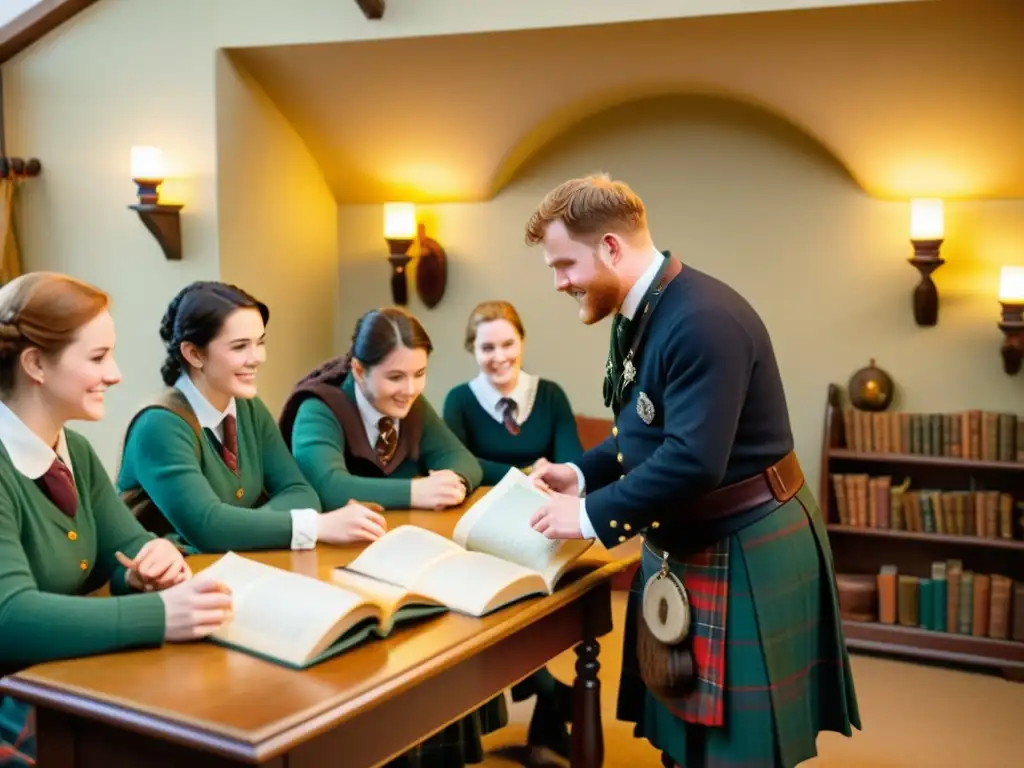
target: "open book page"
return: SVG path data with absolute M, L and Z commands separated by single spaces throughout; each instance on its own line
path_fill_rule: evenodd
M 453 610 L 479 617 L 496 608 L 530 594 L 547 592 L 546 584 L 540 575 L 521 566 L 486 554 L 468 552 L 452 541 L 432 531 L 409 525 L 403 525 L 393 529 L 369 546 L 344 569 L 337 569 L 343 574 L 347 571 L 396 586 L 413 593 L 431 598 Z M 392 591 L 393 599 L 413 600 L 408 596 L 399 598 L 399 591 Z
M 462 517 L 456 527 L 453 535 L 454 541 L 467 550 L 486 553 L 522 566 L 540 574 L 549 592 L 553 591 L 558 581 L 568 568 L 593 545 L 591 540 L 560 540 L 550 539 L 530 527 L 530 518 L 547 500 L 547 495 L 535 487 L 525 474 L 512 467 L 497 485 L 471 507 Z
M 367 577 L 353 571 L 342 568 L 335 568 L 332 574 L 332 582 L 354 593 L 359 594 L 373 601 L 381 610 L 379 634 L 386 635 L 397 621 L 430 615 L 448 610 L 443 602 L 420 593 L 379 580 Z
M 436 561 L 417 585 L 418 590 L 436 597 L 453 610 L 473 616 L 479 617 L 529 595 L 546 594 L 548 590 L 543 578 L 537 573 L 510 562 L 486 554 L 459 550 L 461 554 Z
M 437 560 L 461 553 L 462 549 L 451 540 L 432 531 L 412 525 L 401 525 L 391 530 L 364 549 L 346 568 L 351 571 L 410 590 L 417 589 L 425 573 Z
M 280 569 L 229 552 L 198 574 L 196 578 L 211 578 L 225 584 L 232 592 L 234 617 L 214 633 L 213 638 L 295 666 L 303 666 L 320 654 L 346 631 L 367 619 L 378 619 L 381 611 L 372 601 L 357 593 L 311 578 Z

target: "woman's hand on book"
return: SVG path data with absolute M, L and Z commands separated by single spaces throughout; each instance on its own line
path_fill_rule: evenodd
M 554 464 L 543 458 L 539 458 L 534 464 L 528 478 L 539 488 L 544 491 L 574 495 L 579 495 L 579 487 L 577 474 L 573 467 L 566 464 Z
M 205 637 L 218 629 L 232 617 L 232 597 L 229 589 L 223 583 L 203 578 L 201 574 L 196 578 L 190 579 L 158 593 L 164 602 L 165 614 L 165 640 L 169 642 L 185 642 Z
M 115 553 L 116 560 L 126 569 L 128 586 L 137 591 L 155 591 L 167 589 L 192 577 L 191 571 L 180 551 L 167 539 L 158 538 L 149 541 L 140 549 L 134 558 L 130 559 L 119 551 Z
M 461 504 L 464 500 L 466 495 L 466 487 L 461 477 L 450 469 L 432 470 L 428 476 L 411 480 L 411 496 L 410 503 L 413 508 L 437 510 Z
M 378 510 L 383 510 L 377 505 L 350 500 L 347 505 L 339 509 L 319 515 L 317 523 L 318 529 L 318 541 L 333 544 L 345 544 L 363 541 L 374 541 L 384 535 L 387 529 L 387 522 Z

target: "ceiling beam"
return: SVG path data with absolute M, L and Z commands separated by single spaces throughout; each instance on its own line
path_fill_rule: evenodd
M 96 2 L 98 0 L 42 0 L 0 28 L 0 65 L 24 50 L 56 28 Z
M 363 12 L 367 19 L 378 20 L 382 18 L 385 10 L 385 0 L 355 0 Z

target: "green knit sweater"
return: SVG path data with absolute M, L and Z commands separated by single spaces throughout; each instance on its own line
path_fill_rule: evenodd
M 512 436 L 502 424 L 487 413 L 474 394 L 468 383 L 457 385 L 447 395 L 444 406 L 444 420 L 452 431 L 478 459 L 484 470 L 483 485 L 496 485 L 511 467 L 526 468 L 542 457 L 557 464 L 575 461 L 583 452 L 569 400 L 559 385 L 546 379 L 539 379 L 534 404 L 527 418 L 520 426 L 520 434 Z
M 137 416 L 126 436 L 118 479 L 118 491 L 141 487 L 180 535 L 183 543 L 192 551 L 214 553 L 232 550 L 289 549 L 292 536 L 291 509 L 322 509 L 316 495 L 303 476 L 284 443 L 274 418 L 259 397 L 250 400 L 236 399 L 239 476 L 226 466 L 209 432 L 204 430 L 197 458 L 195 434 L 183 419 L 164 408 L 152 407 Z M 269 500 L 261 506 L 255 506 L 264 489 Z
M 421 415 L 421 428 L 417 459 L 410 454 L 388 473 L 377 470 L 371 473 L 369 461 L 354 457 L 353 450 L 363 456 L 372 455 L 365 430 L 360 429 L 357 434 L 348 434 L 329 407 L 320 399 L 311 396 L 299 406 L 292 431 L 292 450 L 301 469 L 317 493 L 325 509 L 339 508 L 352 499 L 378 503 L 386 509 L 405 509 L 410 507 L 412 479 L 428 475 L 430 470 L 450 469 L 465 478 L 470 492 L 480 485 L 482 474 L 480 464 L 444 423 L 426 399 L 421 397 L 413 412 Z M 354 384 L 350 375 L 340 387 L 355 408 Z M 402 446 L 402 433 L 412 428 L 404 419 L 399 426 L 399 441 Z
M 165 630 L 165 609 L 159 593 L 129 594 L 124 568 L 116 562 L 116 551 L 133 558 L 152 536 L 141 527 L 117 495 L 99 459 L 83 436 L 70 430 L 64 430 L 79 499 L 77 514 L 73 519 L 61 512 L 35 483 L 15 469 L 7 452 L 0 444 L 0 666 L 11 668 L 49 661 L 162 644 Z M 109 581 L 113 597 L 83 597 Z

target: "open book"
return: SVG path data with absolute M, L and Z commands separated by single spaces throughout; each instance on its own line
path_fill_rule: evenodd
M 408 525 L 397 527 L 370 545 L 345 568 L 335 569 L 336 576 L 342 580 L 353 573 L 402 588 L 410 601 L 429 599 L 461 613 L 479 617 L 527 596 L 552 593 L 561 577 L 592 544 L 592 540 L 550 540 L 530 527 L 529 520 L 533 513 L 547 501 L 547 495 L 536 488 L 520 470 L 512 468 L 499 483 L 478 501 L 460 518 L 451 540 L 426 529 Z
M 225 584 L 232 592 L 234 617 L 210 636 L 212 640 L 294 668 L 305 668 L 352 647 L 372 635 L 386 636 L 396 623 L 445 611 L 445 607 L 435 600 L 354 576 L 337 585 L 274 567 L 228 552 L 200 573 L 196 578 L 211 578 Z M 370 590 L 359 588 L 369 584 Z

